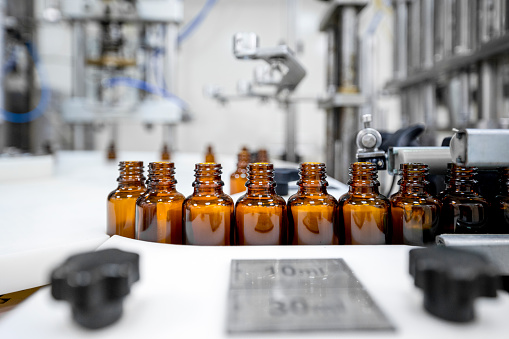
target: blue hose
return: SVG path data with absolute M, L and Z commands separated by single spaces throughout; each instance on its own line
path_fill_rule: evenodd
M 3 119 L 10 122 L 15 123 L 26 123 L 34 120 L 45 112 L 50 102 L 51 96 L 51 91 L 47 85 L 44 70 L 40 63 L 38 55 L 35 47 L 30 42 L 26 42 L 25 45 L 35 65 L 35 67 L 38 72 L 41 85 L 41 90 L 40 99 L 38 105 L 32 110 L 28 112 L 24 113 L 15 113 L 7 111 L 3 108 L 2 111 Z
M 204 20 L 217 1 L 218 0 L 208 0 L 198 14 L 186 25 L 179 34 L 177 40 L 177 44 L 179 45 L 187 38 L 191 35 L 191 34 Z
M 183 110 L 188 110 L 188 104 L 180 98 L 172 93 L 168 92 L 166 89 L 152 85 L 144 81 L 136 79 L 125 77 L 115 77 L 104 80 L 103 86 L 108 87 L 113 87 L 122 85 L 125 86 L 135 88 L 146 91 L 153 94 L 159 95 L 173 102 Z

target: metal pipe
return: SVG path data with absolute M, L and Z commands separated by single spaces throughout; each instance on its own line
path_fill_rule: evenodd
M 297 115 L 296 104 L 288 100 L 285 105 L 286 113 L 287 114 L 286 119 L 286 132 L 285 143 L 286 157 L 286 161 L 293 162 L 298 162 L 296 150 L 296 129 Z
M 339 46 L 341 45 L 339 65 L 339 91 L 345 93 L 357 93 L 358 91 L 357 83 L 358 79 L 357 54 L 358 50 L 357 45 L 357 11 L 355 7 L 351 6 L 346 6 L 341 8 L 340 35 L 341 40 Z
M 497 93 L 495 89 L 496 87 L 496 64 L 492 61 L 482 61 L 480 65 L 479 85 L 480 91 L 479 116 L 480 120 L 478 124 L 478 128 L 496 128 L 497 123 L 496 118 L 496 107 Z
M 421 24 L 420 15 L 421 11 L 420 0 L 411 0 L 409 8 L 409 48 L 409 73 L 414 73 L 421 68 Z
M 72 32 L 73 36 L 72 41 L 72 50 L 73 54 L 72 65 L 72 97 L 86 97 L 85 76 L 85 67 L 86 47 L 85 45 L 86 41 L 85 34 L 84 23 L 79 21 L 72 21 Z
M 465 1 L 456 1 L 455 20 L 455 26 L 454 49 L 454 54 L 464 54 L 469 52 L 469 35 L 470 17 L 469 13 L 470 5 L 470 0 Z
M 433 23 L 434 13 L 434 0 L 421 0 L 421 28 L 422 66 L 425 68 L 429 68 L 433 66 L 434 58 L 434 50 L 433 52 L 434 42 L 433 38 L 434 36 L 434 27 Z
M 436 84 L 433 82 L 428 82 L 423 85 L 422 92 L 423 110 L 424 120 L 426 128 L 425 135 L 421 138 L 421 142 L 425 145 L 429 145 L 434 146 L 435 144 L 437 124 L 436 119 Z
M 469 29 L 468 35 L 469 39 L 468 44 L 469 49 L 472 51 L 477 49 L 479 42 L 479 2 L 476 0 L 468 0 L 468 13 L 469 17 L 468 24 L 468 31 Z
M 396 4 L 395 27 L 396 27 L 395 34 L 395 48 L 394 55 L 395 65 L 394 63 L 395 77 L 397 79 L 404 79 L 407 75 L 407 68 L 408 56 L 407 51 L 408 19 L 408 9 L 406 0 L 398 0 Z
M 444 45 L 445 23 L 445 14 L 444 10 L 445 6 L 445 1 L 436 1 L 434 8 L 434 59 L 436 62 L 442 60 L 444 57 Z

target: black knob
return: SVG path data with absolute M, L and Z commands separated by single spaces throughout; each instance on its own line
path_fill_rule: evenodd
M 51 276 L 52 290 L 53 297 L 58 300 L 66 300 L 70 302 L 74 320 L 84 327 L 94 329 L 108 326 L 120 318 L 122 314 L 122 304 L 124 297 L 129 294 L 131 285 L 139 279 L 139 255 L 115 249 L 110 249 L 80 254 L 69 257 L 64 263 L 53 271 Z
M 274 175 L 275 175 L 274 179 L 277 185 L 276 188 L 276 193 L 279 195 L 288 195 L 288 184 L 290 181 L 294 181 L 299 179 L 299 173 L 298 169 L 292 168 L 274 168 Z
M 410 251 L 410 274 L 415 278 L 415 285 L 424 291 L 424 307 L 430 313 L 446 320 L 458 322 L 467 322 L 474 319 L 474 300 L 478 297 L 496 297 L 496 292 L 500 285 L 500 280 L 497 269 L 483 256 L 477 253 L 444 247 L 433 247 L 422 249 L 414 249 Z

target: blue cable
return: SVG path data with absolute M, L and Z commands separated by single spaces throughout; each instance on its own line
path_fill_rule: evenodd
M 50 102 L 51 96 L 51 92 L 47 84 L 44 70 L 40 63 L 36 48 L 30 42 L 26 42 L 25 45 L 35 65 L 35 67 L 38 72 L 41 85 L 41 90 L 40 99 L 38 105 L 32 110 L 28 112 L 24 113 L 15 113 L 7 111 L 4 109 L 2 109 L 3 117 L 4 120 L 14 123 L 26 123 L 34 120 L 45 112 Z
M 189 37 L 192 32 L 197 28 L 206 17 L 215 4 L 216 4 L 217 0 L 208 0 L 198 14 L 186 25 L 179 34 L 177 40 L 177 44 L 180 45 L 185 39 Z
M 152 85 L 142 80 L 135 79 L 126 77 L 115 77 L 104 80 L 103 86 L 108 87 L 113 87 L 123 85 L 129 87 L 136 88 L 154 94 L 159 95 L 167 99 L 172 101 L 183 110 L 188 110 L 188 104 L 183 100 L 174 94 L 167 91 L 166 89 Z

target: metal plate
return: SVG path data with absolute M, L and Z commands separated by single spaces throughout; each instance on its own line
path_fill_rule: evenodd
M 293 259 L 289 260 L 232 260 L 228 306 L 228 333 L 261 332 L 296 331 L 380 330 L 393 330 L 393 327 L 346 264 L 343 259 Z

